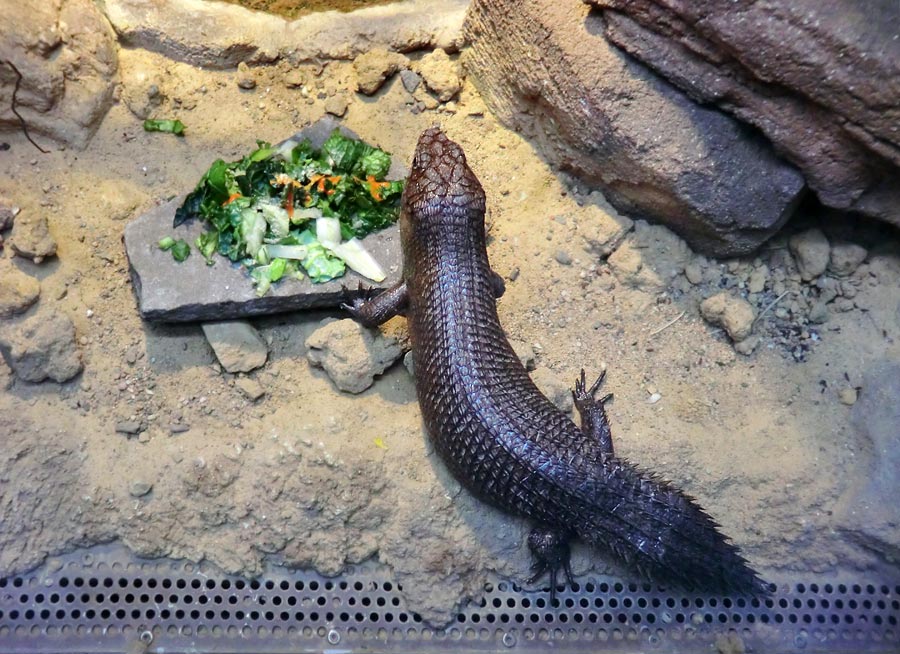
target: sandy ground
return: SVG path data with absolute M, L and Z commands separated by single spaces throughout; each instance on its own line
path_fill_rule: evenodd
M 522 580 L 530 563 L 523 540 L 529 525 L 485 508 L 459 489 L 436 460 L 423 432 L 411 377 L 399 363 L 359 397 L 341 393 L 305 357 L 304 339 L 328 313 L 292 313 L 254 321 L 271 347 L 268 365 L 253 374 L 268 393 L 254 404 L 235 389 L 233 376 L 220 371 L 198 325 L 164 326 L 144 324 L 137 313 L 120 236 L 128 219 L 156 203 L 190 188 L 214 158 L 240 156 L 259 139 L 278 141 L 321 116 L 327 97 L 354 87 L 350 63 L 303 68 L 309 92 L 285 88 L 286 62 L 255 69 L 258 85 L 252 92 L 237 88 L 237 73 L 200 70 L 144 51 L 121 51 L 122 63 L 157 73 L 167 100 L 155 115 L 180 118 L 188 127 L 187 138 L 145 133 L 123 102 L 114 106 L 87 150 L 39 154 L 20 134 L 4 135 L 12 149 L 0 153 L 0 191 L 28 212 L 44 212 L 59 246 L 58 257 L 37 265 L 17 257 L 15 266 L 41 280 L 40 308 L 53 307 L 73 318 L 85 363 L 85 373 L 66 384 L 15 382 L 0 398 L 0 574 L 19 572 L 70 548 L 119 539 L 140 555 L 205 558 L 230 571 L 258 574 L 267 563 L 282 562 L 336 574 L 348 563 L 375 558 L 402 581 L 412 608 L 441 622 L 493 572 Z M 873 362 L 900 357 L 899 273 L 895 241 L 885 240 L 856 275 L 858 309 L 832 314 L 801 363 L 768 331 L 752 356 L 737 355 L 725 334 L 702 321 L 697 306 L 719 279 L 754 262 L 707 262 L 710 285 L 691 286 L 680 273 L 661 292 L 629 287 L 583 245 L 585 190 L 548 167 L 526 142 L 493 121 L 470 86 L 448 107 L 414 113 L 411 98 L 396 77 L 373 99 L 350 92 L 345 124 L 365 138 L 408 160 L 420 130 L 437 122 L 463 146 L 487 193 L 492 228 L 489 251 L 494 268 L 509 280 L 499 311 L 509 336 L 534 347 L 538 380 L 552 393 L 571 385 L 582 365 L 593 375 L 606 363 L 617 452 L 669 478 L 699 499 L 762 574 L 770 578 L 846 572 L 898 576 L 873 550 L 841 531 L 840 497 L 858 475 L 868 474 L 874 454 L 849 423 L 851 407 L 839 401 L 839 391 L 856 386 Z M 150 427 L 137 438 L 114 432 L 117 421 L 143 419 Z M 578 551 L 576 572 L 609 570 L 603 559 Z M 760 255 L 766 261 L 785 249 L 781 238 Z M 132 497 L 135 481 L 153 485 L 150 494 Z M 184 433 L 170 433 L 173 421 L 191 426 Z

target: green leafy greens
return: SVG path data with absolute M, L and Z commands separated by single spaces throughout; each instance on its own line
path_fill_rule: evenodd
M 179 120 L 153 120 L 149 119 L 144 121 L 143 126 L 145 131 L 150 132 L 165 132 L 174 134 L 177 136 L 184 136 L 185 125 Z
M 398 219 L 403 180 L 386 181 L 392 158 L 387 152 L 346 136 L 335 130 L 319 150 L 313 148 L 309 141 L 298 142 L 289 141 L 277 148 L 260 140 L 255 150 L 241 159 L 228 163 L 220 159 L 213 162 L 193 191 L 175 212 L 174 227 L 193 218 L 203 219 L 208 230 L 194 243 L 208 263 L 213 265 L 215 253 L 246 265 L 260 295 L 264 294 L 271 284 L 285 277 L 301 277 L 304 270 L 312 282 L 323 282 L 342 276 L 359 258 L 360 243 L 356 240 L 392 224 Z M 316 221 L 334 218 L 339 224 L 340 238 L 353 242 L 350 248 L 340 247 L 346 243 L 321 242 L 317 234 Z

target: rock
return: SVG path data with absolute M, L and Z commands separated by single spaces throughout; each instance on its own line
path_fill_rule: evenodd
M 799 167 L 823 203 L 839 209 L 860 211 L 900 225 L 900 186 L 893 182 L 900 176 L 900 109 L 896 102 L 900 72 L 900 45 L 895 27 L 900 21 L 900 6 L 894 0 L 874 0 L 862 8 L 853 0 L 836 0 L 826 3 L 804 0 L 786 6 L 775 2 L 733 3 L 679 0 L 589 0 L 604 9 L 602 18 L 608 38 L 703 104 L 715 105 L 757 128 L 774 143 L 779 153 Z
M 128 108 L 137 119 L 144 120 L 151 117 L 154 111 L 160 107 L 166 99 L 166 94 L 162 91 L 163 85 L 163 79 L 157 68 L 144 51 L 135 51 L 123 50 L 120 57 L 121 98 Z
M 572 258 L 570 254 L 564 250 L 557 250 L 553 258 L 561 265 L 568 266 L 572 264 Z
M 569 413 L 573 410 L 574 404 L 570 387 L 561 381 L 552 371 L 547 368 L 541 367 L 530 373 L 532 380 L 542 393 L 558 408 L 565 413 Z
M 606 258 L 621 244 L 627 233 L 633 229 L 634 223 L 630 218 L 622 215 L 608 203 L 601 193 L 594 191 L 589 194 L 584 205 L 576 215 L 576 220 L 579 233 L 583 240 L 588 251 L 602 258 Z
M 266 343 L 252 325 L 246 322 L 237 320 L 233 321 L 211 322 L 202 324 L 202 329 L 220 364 L 228 373 L 248 372 L 260 367 L 266 363 L 268 355 L 268 348 Z
M 257 84 L 255 76 L 253 72 L 249 67 L 246 62 L 240 62 L 237 67 L 237 86 L 244 90 L 251 90 L 255 89 Z
M 13 205 L 6 197 L 0 195 L 0 232 L 7 230 L 13 226 L 15 218 L 18 214 L 20 210 L 17 206 Z
M 83 148 L 88 142 L 113 102 L 117 64 L 117 49 L 115 35 L 93 0 L 68 0 L 64 2 L 20 2 L 4 3 L 3 16 L 4 29 L 0 33 L 0 61 L 13 61 L 22 75 L 17 96 L 17 109 L 24 119 L 32 136 L 43 135 L 66 145 Z M 0 69 L 0 106 L 9 107 L 17 76 L 4 64 Z M 10 111 L 4 110 L 0 115 L 0 130 L 21 130 L 19 119 Z
M 47 219 L 44 214 L 35 215 L 34 213 L 26 212 L 18 217 L 13 228 L 10 243 L 13 250 L 17 255 L 34 260 L 38 264 L 45 258 L 56 254 L 57 244 L 49 232 Z
M 349 99 L 345 93 L 338 93 L 326 99 L 324 106 L 324 110 L 328 113 L 338 117 L 342 117 L 346 114 L 349 104 Z
M 866 248 L 854 243 L 836 243 L 831 248 L 828 266 L 828 270 L 837 276 L 844 277 L 851 275 L 865 260 L 868 254 Z
M 573 172 L 589 185 L 598 187 L 612 204 L 624 212 L 645 215 L 672 228 L 695 248 L 718 255 L 749 253 L 776 231 L 791 215 L 805 187 L 799 171 L 779 159 L 770 145 L 736 120 L 713 109 L 704 108 L 609 43 L 604 36 L 604 19 L 579 0 L 539 0 L 522 4 L 513 0 L 472 0 L 464 28 L 472 45 L 466 52 L 466 70 L 497 118 L 529 139 L 551 164 Z
M 168 429 L 171 434 L 177 434 L 184 433 L 190 430 L 190 426 L 186 424 L 177 422 L 174 422 L 169 425 Z
M 375 284 L 351 271 L 338 279 L 319 284 L 305 280 L 287 279 L 273 285 L 264 297 L 258 297 L 244 269 L 221 257 L 214 266 L 207 266 L 203 258 L 195 255 L 180 264 L 174 261 L 170 253 L 160 250 L 157 245 L 161 233 L 193 243 L 204 230 L 201 221 L 190 221 L 172 229 L 173 214 L 184 198 L 178 198 L 154 208 L 126 226 L 124 240 L 131 271 L 132 286 L 137 296 L 141 315 L 145 320 L 173 322 L 213 321 L 254 316 L 319 307 L 337 307 L 349 297 L 343 286 L 354 289 L 361 283 L 375 289 L 384 289 L 400 281 L 402 269 L 399 227 L 395 225 L 366 237 L 364 245 L 388 273 L 385 281 Z M 300 140 L 309 139 L 314 147 L 320 147 L 335 128 L 350 137 L 359 137 L 331 117 L 325 117 L 297 133 L 293 138 Z M 403 179 L 409 171 L 400 157 L 394 157 L 388 179 Z M 196 180 L 191 180 L 185 183 L 188 191 Z
M 19 379 L 31 382 L 40 382 L 48 378 L 58 382 L 65 382 L 79 374 L 83 368 L 81 356 L 76 343 L 76 335 L 73 323 L 66 315 L 54 310 L 47 309 L 39 312 L 23 321 L 0 332 L 0 343 L 9 364 Z
M 685 266 L 684 272 L 685 276 L 690 283 L 697 286 L 703 282 L 704 276 L 703 268 L 696 261 L 692 261 Z
M 827 302 L 820 299 L 809 309 L 808 319 L 810 323 L 817 324 L 822 324 L 828 321 L 829 317 L 829 312 L 827 306 Z
M 41 287 L 38 280 L 20 271 L 8 261 L 0 261 L 0 318 L 6 318 L 25 311 L 37 301 L 40 295 Z
M 294 89 L 303 87 L 306 83 L 306 77 L 302 70 L 298 69 L 292 69 L 285 74 L 282 80 L 286 88 Z
M 849 485 L 835 509 L 835 517 L 840 529 L 864 547 L 895 561 L 900 559 L 900 504 L 889 499 L 900 496 L 900 432 L 900 404 L 896 401 L 900 394 L 900 360 L 889 359 L 876 362 L 863 376 L 858 398 L 851 411 L 851 418 L 865 463 L 859 465 L 849 480 Z
M 13 372 L 6 363 L 2 356 L 0 356 L 0 391 L 5 391 L 12 387 L 13 381 Z
M 115 432 L 127 435 L 134 435 L 139 434 L 143 429 L 142 422 L 135 420 L 118 421 L 115 426 Z
M 733 344 L 736 352 L 745 356 L 749 356 L 756 349 L 760 342 L 760 336 L 753 334 Z
M 417 73 L 408 69 L 404 69 L 400 71 L 401 81 L 405 90 L 410 94 L 414 93 L 422 82 L 421 76 Z
M 415 377 L 414 361 L 412 351 L 410 350 L 405 353 L 403 357 L 403 364 L 411 376 Z
M 858 392 L 856 388 L 848 387 L 840 390 L 838 396 L 842 404 L 849 406 L 853 406 L 856 402 L 858 398 Z
M 132 497 L 137 498 L 145 496 L 150 493 L 153 488 L 153 484 L 149 482 L 141 480 L 135 480 L 129 486 L 129 493 Z
M 262 386 L 257 380 L 250 378 L 243 377 L 235 380 L 235 385 L 247 399 L 253 402 L 257 401 L 265 395 L 265 391 Z
M 747 284 L 747 288 L 750 293 L 759 293 L 763 292 L 768 276 L 768 268 L 764 265 L 753 269 L 749 277 Z
M 802 279 L 808 281 L 813 279 L 824 273 L 828 265 L 830 257 L 830 244 L 824 233 L 818 227 L 793 235 L 789 240 L 789 248 L 794 257 Z
M 146 0 L 104 0 L 105 13 L 123 48 L 152 51 L 170 59 L 209 69 L 228 70 L 243 62 L 253 65 L 272 62 L 281 59 L 295 64 L 306 61 L 349 60 L 362 53 L 378 48 L 401 52 L 441 48 L 455 51 L 464 45 L 461 28 L 467 4 L 467 0 L 417 0 L 380 6 L 370 6 L 348 13 L 315 12 L 290 22 L 279 16 L 230 4 L 175 0 L 153 0 L 151 11 Z
M 650 224 L 641 220 L 634 222 L 634 231 L 628 235 L 621 245 L 607 260 L 616 277 L 624 284 L 648 292 L 659 292 L 666 288 L 675 276 L 682 273 L 692 254 L 684 241 L 665 227 Z
M 409 62 L 408 57 L 396 52 L 391 52 L 382 48 L 376 48 L 357 57 L 352 64 L 357 76 L 357 90 L 366 95 L 372 95 L 378 91 L 388 78 L 399 70 L 408 66 Z
M 705 299 L 700 306 L 700 311 L 703 318 L 711 324 L 722 327 L 733 341 L 738 342 L 747 338 L 751 333 L 755 316 L 754 308 L 745 300 L 731 296 L 726 292 L 722 292 Z
M 403 355 L 403 349 L 397 339 L 363 327 L 352 319 L 333 320 L 327 319 L 306 339 L 307 357 L 311 364 L 324 369 L 339 390 L 351 393 L 360 393 L 371 386 L 375 376 L 380 375 Z
M 441 102 L 447 102 L 459 93 L 462 87 L 459 65 L 456 61 L 452 60 L 444 50 L 436 49 L 423 57 L 414 64 L 414 70 L 420 75 L 429 89 L 436 94 Z

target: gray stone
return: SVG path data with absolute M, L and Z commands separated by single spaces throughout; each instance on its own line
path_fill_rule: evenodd
M 13 381 L 13 372 L 6 363 L 2 356 L 0 356 L 0 391 L 5 391 L 12 387 Z
M 243 377 L 245 378 L 240 378 L 235 381 L 236 386 L 246 398 L 253 402 L 257 401 L 265 395 L 265 391 L 260 383 L 255 379 Z
M 759 335 L 753 334 L 740 341 L 734 343 L 734 348 L 736 352 L 745 356 L 749 356 L 758 346 L 761 340 Z
M 814 324 L 824 324 L 829 318 L 829 313 L 826 301 L 819 299 L 810 309 L 808 316 L 809 321 Z
M 0 346 L 9 364 L 19 379 L 31 382 L 40 382 L 48 378 L 58 382 L 65 382 L 79 374 L 83 368 L 81 356 L 76 343 L 76 335 L 73 323 L 66 315 L 54 310 L 47 309 L 39 312 L 18 324 L 12 325 L 0 332 Z
M 268 348 L 266 343 L 255 329 L 247 322 L 235 320 L 231 321 L 209 322 L 201 324 L 203 331 L 219 362 L 228 373 L 249 372 L 264 365 L 268 357 Z
M 12 249 L 17 255 L 31 259 L 38 263 L 45 258 L 56 254 L 57 244 L 49 232 L 46 216 L 42 213 L 38 214 L 26 212 L 18 217 L 13 227 L 10 242 Z
M 149 494 L 153 488 L 153 484 L 149 482 L 141 480 L 135 480 L 129 486 L 129 493 L 132 497 L 137 498 L 145 496 Z
M 410 94 L 414 93 L 421 83 L 423 78 L 417 73 L 408 69 L 404 69 L 399 72 L 404 89 Z
M 624 212 L 640 214 L 666 224 L 697 248 L 718 255 L 750 253 L 787 221 L 801 197 L 805 181 L 796 169 L 779 159 L 769 143 L 726 114 L 699 105 L 605 40 L 603 17 L 579 0 L 535 0 L 524 4 L 513 0 L 472 0 L 464 28 L 472 44 L 466 52 L 466 70 L 495 116 L 530 140 L 551 164 L 573 172 L 589 185 L 600 188 L 611 203 Z
M 324 104 L 324 110 L 330 114 L 338 117 L 342 117 L 346 114 L 349 104 L 349 99 L 345 93 L 336 93 L 336 94 L 327 98 Z
M 564 250 L 559 250 L 555 253 L 554 257 L 557 262 L 562 265 L 568 266 L 572 264 L 572 258 L 570 254 Z
M 254 74 L 246 62 L 240 62 L 237 67 L 237 86 L 243 90 L 252 90 L 256 88 L 257 82 Z
M 375 376 L 380 375 L 403 355 L 403 348 L 396 338 L 384 335 L 380 331 L 367 329 L 350 319 L 335 320 L 327 319 L 322 322 L 320 327 L 306 338 L 307 357 L 311 364 L 324 369 L 339 390 L 351 393 L 360 393 L 371 386 Z
M 805 281 L 811 280 L 824 273 L 828 265 L 830 257 L 830 244 L 824 233 L 818 227 L 793 235 L 789 240 L 789 247 L 796 261 L 801 277 Z
M 841 498 L 835 513 L 840 529 L 869 550 L 873 550 L 894 561 L 900 560 L 900 503 L 892 500 L 900 495 L 900 404 L 896 401 L 900 394 L 900 361 L 890 359 L 877 362 L 864 374 L 858 398 L 851 411 L 851 421 L 855 428 L 862 451 L 864 463 L 858 466 L 851 478 L 850 485 Z
M 705 299 L 700 306 L 700 311 L 703 318 L 709 323 L 723 328 L 732 340 L 736 342 L 742 341 L 751 335 L 755 313 L 753 307 L 745 300 L 730 295 L 726 292 L 722 292 Z
M 855 0 L 795 0 L 791 2 L 722 2 L 715 0 L 588 0 L 604 10 L 601 18 L 608 38 L 706 106 L 716 106 L 759 129 L 774 144 L 781 155 L 799 167 L 822 203 L 839 209 L 860 211 L 900 225 L 900 136 L 897 80 L 900 76 L 900 46 L 896 26 L 900 21 L 900 5 L 894 0 L 874 0 L 861 4 Z
M 184 433 L 190 430 L 190 425 L 178 422 L 174 422 L 169 425 L 168 429 L 171 434 L 177 434 Z
M 695 261 L 692 261 L 685 266 L 684 272 L 685 276 L 690 283 L 694 285 L 698 285 L 702 283 L 704 278 L 704 274 L 703 269 L 700 264 Z
M 41 290 L 40 281 L 18 270 L 10 261 L 0 261 L 0 318 L 7 318 L 13 315 L 24 312 L 38 300 Z
M 395 225 L 366 237 L 364 244 L 388 274 L 382 283 L 374 283 L 352 271 L 338 279 L 316 285 L 308 280 L 285 279 L 272 286 L 265 296 L 258 297 L 245 269 L 219 256 L 214 266 L 208 266 L 196 252 L 182 263 L 175 262 L 170 253 L 160 250 L 157 243 L 165 234 L 193 243 L 204 230 L 201 221 L 191 221 L 173 229 L 172 224 L 175 210 L 185 198 L 179 198 L 151 210 L 126 226 L 124 240 L 141 316 L 148 321 L 179 322 L 238 318 L 311 308 L 336 307 L 356 294 L 356 290 L 345 292 L 342 288 L 357 289 L 359 283 L 379 290 L 399 282 L 402 272 L 399 228 Z M 296 134 L 295 138 L 308 138 L 318 148 L 336 127 L 349 136 L 356 136 L 332 118 L 324 118 Z M 394 157 L 389 175 L 391 179 L 404 178 L 408 171 L 404 163 Z
M 446 102 L 450 100 L 460 92 L 462 85 L 459 64 L 450 58 L 444 50 L 436 49 L 423 57 L 413 65 L 415 71 L 420 74 L 428 88 L 438 96 L 439 101 Z
M 357 90 L 366 95 L 372 95 L 378 91 L 389 77 L 393 75 L 399 70 L 408 66 L 409 62 L 408 57 L 396 52 L 391 52 L 382 48 L 378 48 L 369 51 L 357 57 L 352 64 L 357 76 Z
M 415 371 L 413 355 L 411 350 L 405 353 L 403 357 L 403 364 L 411 376 L 415 378 Z
M 765 285 L 768 277 L 768 269 L 765 265 L 754 268 L 750 275 L 747 284 L 747 288 L 750 293 L 760 293 L 765 289 Z
M 138 434 L 143 430 L 143 426 L 141 422 L 136 420 L 127 420 L 125 421 L 120 421 L 116 423 L 115 428 L 116 433 L 119 433 L 127 435 L 134 435 Z
M 851 275 L 865 260 L 868 254 L 866 248 L 854 243 L 837 243 L 832 246 L 828 266 L 829 271 L 838 276 L 843 277 Z

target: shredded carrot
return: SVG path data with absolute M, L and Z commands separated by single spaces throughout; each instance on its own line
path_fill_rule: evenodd
M 287 191 L 285 209 L 286 209 L 290 219 L 292 219 L 294 214 L 294 196 L 293 192 L 294 188 L 293 185 L 289 186 Z
M 366 179 L 369 186 L 369 191 L 373 198 L 378 202 L 382 201 L 381 192 L 383 188 L 390 186 L 390 182 L 386 181 L 381 182 L 377 181 L 375 177 L 369 174 Z
M 239 193 L 233 193 L 226 201 L 222 203 L 222 206 L 226 206 L 234 201 L 239 198 L 244 197 Z

